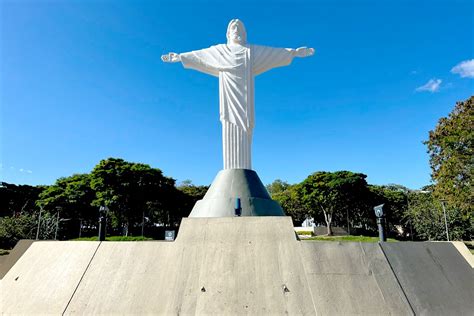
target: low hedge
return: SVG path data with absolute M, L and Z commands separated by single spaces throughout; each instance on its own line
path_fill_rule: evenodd
M 108 236 L 110 237 L 106 237 L 106 241 L 149 241 L 154 239 L 146 237 L 140 236 Z M 96 236 L 92 236 L 94 237 L 84 237 L 73 239 L 71 240 L 76 241 L 98 241 L 98 237 Z
M 314 234 L 310 231 L 297 231 L 295 232 L 299 235 L 307 235 L 311 236 Z

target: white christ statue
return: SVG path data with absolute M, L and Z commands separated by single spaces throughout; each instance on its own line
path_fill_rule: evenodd
M 247 34 L 243 23 L 239 19 L 234 19 L 229 22 L 227 33 L 227 44 L 219 44 L 205 49 L 183 53 L 169 53 L 161 57 L 164 62 L 181 62 L 185 68 L 193 69 L 219 78 L 220 120 L 222 124 L 223 157 L 224 169 L 251 169 L 251 143 L 255 119 L 254 108 L 254 77 L 276 67 L 286 66 L 290 64 L 294 57 L 306 57 L 314 54 L 314 48 L 301 47 L 296 49 L 284 48 L 277 48 L 247 44 Z

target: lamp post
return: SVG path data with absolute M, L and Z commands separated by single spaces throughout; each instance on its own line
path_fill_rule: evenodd
M 141 236 L 144 237 L 144 233 L 145 217 L 145 212 L 143 209 L 142 215 Z
M 347 231 L 349 235 L 351 235 L 350 228 L 349 213 L 348 207 L 346 210 L 347 229 Z
M 79 224 L 80 227 L 79 232 L 79 238 L 81 238 L 82 232 L 82 218 L 78 220 L 81 222 L 79 222 L 80 226 Z
M 38 218 L 38 222 L 36 236 L 36 240 L 40 239 L 39 238 L 40 228 L 41 218 L 41 214 L 43 210 L 42 206 L 40 206 L 40 209 Z
M 105 225 L 106 221 L 106 218 L 108 210 L 107 206 L 101 206 L 99 209 L 99 241 L 105 241 L 106 229 Z
M 55 235 L 54 240 L 57 240 L 57 235 L 59 224 L 59 214 L 62 208 L 59 206 L 56 207 L 57 212 L 56 225 L 55 231 Z
M 450 241 L 448 227 L 447 220 L 447 216 L 445 208 L 445 204 L 443 204 L 447 201 L 443 199 L 444 200 L 440 200 L 440 204 L 441 203 L 444 215 L 445 226 L 447 241 Z
M 409 226 L 410 230 L 410 236 L 412 241 L 414 240 L 413 235 L 412 223 L 410 209 L 410 191 L 412 191 L 408 189 L 407 193 L 406 191 L 407 207 L 407 213 L 409 214 L 408 219 Z
M 379 238 L 381 242 L 385 242 L 386 240 L 385 234 L 384 233 L 385 215 L 383 209 L 384 204 L 380 204 L 382 205 L 375 206 L 374 209 L 377 220 L 378 229 L 379 233 Z

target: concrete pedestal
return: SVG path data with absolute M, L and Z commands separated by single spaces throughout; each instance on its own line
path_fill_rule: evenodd
M 473 269 L 450 242 L 413 242 L 379 243 L 300 241 L 296 239 L 291 218 L 282 216 L 248 216 L 213 218 L 183 218 L 177 239 L 173 242 L 145 241 L 134 242 L 56 241 L 35 241 L 0 281 L 0 315 L 252 315 L 471 315 L 474 308 Z
M 213 182 L 203 199 L 196 203 L 189 217 L 226 217 L 235 216 L 235 211 L 236 199 L 240 197 L 242 210 L 241 216 L 285 216 L 282 208 L 276 201 L 272 200 L 268 192 L 255 171 L 246 169 L 226 169 L 219 172 Z

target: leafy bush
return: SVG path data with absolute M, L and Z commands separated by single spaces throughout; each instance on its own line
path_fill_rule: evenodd
M 147 241 L 152 240 L 154 239 L 146 237 L 140 236 L 109 236 L 111 237 L 106 237 L 106 241 Z M 76 241 L 98 241 L 98 237 L 96 236 L 92 236 L 94 237 L 84 237 L 73 239 L 71 240 Z
M 314 234 L 310 231 L 296 231 L 297 235 L 308 235 L 312 236 Z
M 306 240 L 327 241 L 334 241 L 353 242 L 378 242 L 380 238 L 376 237 L 362 236 L 353 236 L 350 235 L 346 236 L 318 236 L 309 238 Z M 398 240 L 390 238 L 387 239 L 388 242 L 397 242 Z
M 9 249 L 13 248 L 17 242 L 21 239 L 30 239 L 34 238 L 36 222 L 35 218 L 29 215 L 23 214 L 12 217 L 0 217 L 0 248 Z
M 149 238 L 141 236 L 111 236 L 106 238 L 107 241 L 141 241 L 154 240 L 151 238 Z
M 410 207 L 406 214 L 410 219 L 414 229 L 415 229 L 418 237 L 424 240 L 438 240 L 443 241 L 447 239 L 444 213 L 441 202 L 431 192 L 410 194 Z M 446 219 L 449 231 L 450 240 L 470 240 L 474 234 L 474 216 L 468 217 L 464 217 L 461 209 L 449 204 L 445 204 L 446 215 Z

